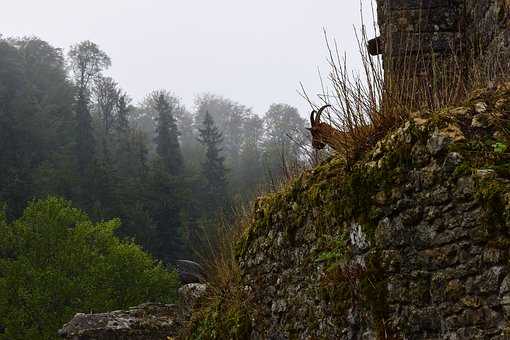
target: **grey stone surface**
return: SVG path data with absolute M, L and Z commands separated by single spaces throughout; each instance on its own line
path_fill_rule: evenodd
M 449 146 L 465 142 L 448 137 L 448 128 L 430 128 L 424 138 L 413 146 L 413 150 L 427 148 L 428 152 L 412 152 L 412 166 L 383 194 L 376 190 L 372 198 L 372 204 L 380 209 L 373 238 L 367 237 L 363 220 L 337 221 L 326 230 L 318 227 L 317 220 L 321 214 L 327 214 L 328 201 L 317 203 L 307 211 L 296 211 L 316 216 L 301 224 L 286 214 L 271 216 L 270 231 L 261 228 L 253 231 L 253 240 L 240 260 L 243 282 L 254 295 L 258 318 L 254 319 L 252 339 L 381 339 L 380 327 L 360 287 L 363 283 L 356 278 L 368 268 L 370 260 L 379 263 L 383 269 L 384 284 L 378 288 L 384 296 L 385 330 L 396 339 L 507 339 L 510 319 L 510 283 L 509 248 L 500 244 L 510 241 L 509 222 L 499 222 L 488 226 L 488 212 L 478 197 L 480 181 L 495 181 L 510 190 L 507 181 L 494 173 L 481 175 L 476 170 L 460 175 L 453 170 L 462 164 L 465 155 L 454 152 L 444 152 Z M 319 241 L 331 239 L 346 241 L 350 249 L 345 256 L 331 261 L 318 261 Z M 369 163 L 383 159 L 405 139 L 406 129 L 401 129 L 375 147 L 374 152 L 367 156 L 367 169 L 372 168 Z M 349 275 L 351 288 L 359 293 L 342 302 L 341 297 L 327 295 L 345 282 L 338 278 L 328 283 L 326 278 L 331 276 L 331 263 L 338 265 Z M 284 233 L 286 242 L 265 242 L 269 233 Z M 293 230 L 291 240 L 285 230 Z M 443 141 L 434 140 L 439 136 L 445 136 Z M 465 120 L 467 127 L 470 121 L 469 115 Z
M 69 323 L 65 324 L 59 332 L 60 336 L 66 339 L 75 340 L 122 340 L 126 339 L 135 340 L 166 340 L 170 337 L 176 335 L 179 329 L 180 325 L 178 321 L 178 309 L 176 305 L 170 305 L 146 303 L 129 309 L 125 311 L 115 311 L 107 313 L 91 314 L 77 313 Z
M 450 55 L 456 54 L 456 60 L 452 63 L 459 63 L 459 58 L 476 56 L 480 60 L 479 65 L 500 70 L 508 70 L 510 65 L 510 4 L 508 0 L 429 0 L 425 1 L 411 0 L 377 0 L 378 14 L 378 21 L 380 28 L 381 36 L 378 40 L 385 56 L 386 69 L 400 71 L 403 63 L 409 64 L 409 56 L 421 53 L 422 73 L 427 73 L 434 53 L 436 61 L 440 55 L 447 61 Z M 485 111 L 484 103 L 478 103 L 475 110 L 480 113 Z M 472 123 L 477 126 L 482 122 L 475 118 Z M 413 67 L 416 65 L 405 65 Z

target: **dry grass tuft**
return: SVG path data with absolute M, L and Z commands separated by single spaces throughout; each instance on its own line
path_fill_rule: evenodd
M 329 71 L 326 83 L 321 78 L 322 92 L 318 95 L 319 105 L 312 101 L 302 86 L 302 95 L 315 109 L 323 105 L 331 105 L 325 118 L 326 122 L 337 129 L 348 134 L 342 146 L 335 151 L 347 160 L 352 162 L 360 158 L 362 154 L 390 131 L 408 119 L 410 112 L 431 112 L 464 103 L 474 89 L 494 86 L 509 79 L 509 61 L 501 60 L 495 55 L 485 55 L 481 52 L 471 51 L 469 55 L 452 45 L 446 56 L 433 52 L 427 47 L 413 47 L 396 58 L 386 58 L 369 56 L 366 25 L 362 25 L 361 31 L 356 34 L 362 65 L 362 71 L 354 74 L 348 67 L 347 58 L 340 53 L 336 40 L 332 42 L 324 31 L 328 57 Z M 415 42 L 407 41 L 404 34 L 400 46 L 404 46 L 404 52 Z M 391 55 L 391 49 L 386 51 Z
M 251 293 L 245 290 L 241 282 L 241 272 L 236 256 L 236 245 L 244 229 L 251 224 L 252 213 L 245 208 L 238 208 L 234 213 L 234 218 L 229 221 L 223 219 L 214 235 L 209 236 L 208 247 L 199 252 L 200 262 L 207 273 L 208 287 L 206 294 L 195 308 L 191 319 L 184 328 L 181 337 L 188 339 L 244 339 L 249 333 L 251 329 L 251 321 L 248 314 L 251 303 Z

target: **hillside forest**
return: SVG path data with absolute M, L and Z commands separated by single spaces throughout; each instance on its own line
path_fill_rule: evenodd
M 93 223 L 119 218 L 120 223 L 114 234 L 122 239 L 133 241 L 170 267 L 178 259 L 194 259 L 204 243 L 214 237 L 218 220 L 230 220 L 235 210 L 253 199 L 260 191 L 274 186 L 293 169 L 300 167 L 307 161 L 307 137 L 304 120 L 295 108 L 282 103 L 275 103 L 264 112 L 255 112 L 240 103 L 217 94 L 205 93 L 196 96 L 193 108 L 185 107 L 176 93 L 169 89 L 155 89 L 139 102 L 135 102 L 116 80 L 105 74 L 114 61 L 96 44 L 89 41 L 80 42 L 64 50 L 37 38 L 5 38 L 0 39 L 0 197 L 7 221 L 15 221 L 31 201 L 52 196 L 63 198 L 88 215 Z
M 212 258 L 220 237 L 257 195 L 273 188 L 310 161 L 306 123 L 295 108 L 283 103 L 272 104 L 265 112 L 255 112 L 247 106 L 217 94 L 205 93 L 195 96 L 193 108 L 185 107 L 177 94 L 168 89 L 155 89 L 138 101 L 133 100 L 115 79 L 106 75 L 113 61 L 98 45 L 90 41 L 83 41 L 63 50 L 35 37 L 11 38 L 0 37 L 0 235 L 0 339 L 56 339 L 58 329 L 77 312 L 103 312 L 131 307 L 144 302 L 175 303 L 181 279 L 176 272 L 176 260 L 191 260 L 203 263 Z

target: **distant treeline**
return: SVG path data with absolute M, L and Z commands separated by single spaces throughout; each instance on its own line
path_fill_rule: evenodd
M 294 107 L 284 104 L 273 104 L 264 115 L 256 115 L 250 108 L 223 97 L 211 94 L 196 96 L 193 111 L 184 107 L 177 96 L 166 90 L 154 90 L 142 102 L 135 104 L 114 79 L 103 74 L 111 64 L 110 57 L 92 42 L 86 41 L 72 46 L 67 54 L 37 38 L 0 39 L 0 203 L 5 204 L 8 219 L 13 220 L 19 217 L 29 201 L 50 195 L 65 197 L 96 221 L 119 217 L 122 222 L 119 235 L 133 239 L 157 257 L 170 263 L 177 258 L 191 256 L 191 251 L 207 233 L 212 233 L 216 219 L 221 215 L 228 217 L 232 207 L 251 200 L 260 189 L 280 178 L 289 164 L 300 164 L 303 160 L 303 147 L 306 143 L 305 122 Z

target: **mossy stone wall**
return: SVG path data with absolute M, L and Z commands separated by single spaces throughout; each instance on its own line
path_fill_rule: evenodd
M 510 224 L 510 178 L 504 169 L 510 169 L 510 155 L 502 145 L 509 145 L 508 133 L 510 114 L 510 85 L 499 88 L 475 94 L 465 107 L 417 116 L 382 141 L 359 163 L 347 170 L 341 160 L 334 158 L 300 177 L 284 190 L 259 200 L 255 206 L 254 221 L 237 246 L 243 288 L 250 297 L 251 339 L 507 339 L 510 314 L 510 268 L 509 264 Z

